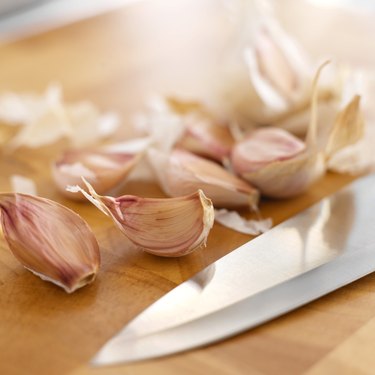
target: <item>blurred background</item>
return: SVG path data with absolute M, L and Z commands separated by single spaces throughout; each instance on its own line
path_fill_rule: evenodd
M 330 55 L 355 64 L 375 64 L 375 53 L 363 60 L 363 53 L 356 54 L 355 49 L 362 51 L 368 48 L 372 49 L 373 22 L 375 13 L 375 2 L 371 0 L 270 0 L 277 14 L 286 30 L 292 33 L 301 44 L 308 47 L 309 52 L 313 57 L 324 55 L 319 39 L 323 34 L 336 42 L 330 44 Z M 1 0 L 0 5 L 0 42 L 4 43 L 30 35 L 37 34 L 67 24 L 126 6 L 136 2 L 146 2 L 147 0 L 28 0 Z M 227 3 L 235 3 L 242 0 L 217 0 L 218 4 Z M 170 1 L 171 7 L 175 8 Z
M 40 32 L 72 22 L 121 7 L 127 4 L 142 1 L 140 0 L 34 0 L 2 0 L 0 3 L 0 35 L 3 40 L 7 40 L 12 39 L 26 35 Z M 303 1 L 289 0 L 280 0 L 278 1 L 272 1 L 275 7 L 280 9 L 281 13 L 285 10 L 292 11 L 296 17 L 301 11 L 301 7 L 305 7 L 307 3 L 323 10 L 330 15 L 332 10 L 347 13 L 356 13 L 355 17 L 364 16 L 366 12 L 374 12 L 375 8 L 375 2 L 371 0 L 307 0 Z
M 40 32 L 85 18 L 89 17 L 118 8 L 138 0 L 38 0 L 0 0 L 0 35 L 3 41 L 13 39 Z

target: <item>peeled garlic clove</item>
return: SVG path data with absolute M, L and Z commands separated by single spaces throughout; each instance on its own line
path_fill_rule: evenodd
M 277 128 L 270 127 L 259 129 L 254 131 L 242 141 L 236 144 L 232 151 L 231 159 L 233 168 L 236 173 L 241 175 L 257 171 L 258 170 L 273 162 L 286 160 L 294 157 L 302 152 L 306 149 L 306 144 L 296 137 L 284 130 Z
M 237 177 L 216 163 L 205 159 L 183 150 L 175 149 L 169 155 L 165 155 L 155 150 L 150 150 L 148 156 L 151 164 L 165 193 L 170 196 L 178 196 L 192 193 L 198 189 L 202 189 L 212 200 L 215 206 L 222 207 L 230 207 L 249 206 L 253 209 L 257 206 L 259 198 L 259 193 L 253 186 Z
M 176 198 L 156 199 L 126 195 L 116 198 L 98 195 L 92 187 L 86 181 L 89 193 L 77 186 L 69 188 L 73 191 L 81 191 L 85 197 L 104 213 L 112 218 L 114 222 L 126 236 L 135 244 L 147 252 L 156 255 L 168 257 L 174 257 L 186 255 L 206 243 L 207 238 L 214 221 L 214 211 L 211 200 L 207 198 L 201 190 L 189 195 Z
M 95 188 L 101 194 L 107 192 L 121 184 L 139 161 L 141 157 L 140 153 L 136 154 L 123 152 L 110 152 L 100 149 L 89 149 L 85 150 L 69 150 L 63 153 L 59 159 L 54 163 L 52 169 L 54 181 L 60 192 L 72 199 L 84 199 L 76 195 L 66 191 L 66 186 L 71 185 L 79 185 L 84 188 L 82 183 L 81 176 L 85 177 Z
M 94 235 L 87 224 L 81 217 L 62 205 L 47 199 L 24 194 L 12 193 L 1 193 L 0 200 L 1 223 L 4 237 L 11 251 L 24 267 L 40 277 L 62 287 L 68 294 L 90 283 L 94 280 L 99 267 L 100 261 L 99 247 Z

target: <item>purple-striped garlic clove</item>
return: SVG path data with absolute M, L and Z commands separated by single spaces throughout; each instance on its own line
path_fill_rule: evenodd
M 178 143 L 178 147 L 182 148 L 193 153 L 204 156 L 217 161 L 222 162 L 229 157 L 234 140 L 229 127 L 226 123 L 220 121 L 201 104 L 197 102 L 182 101 L 175 98 L 167 98 L 168 108 L 183 119 L 185 131 Z
M 183 150 L 175 149 L 170 154 L 166 155 L 155 150 L 149 150 L 149 161 L 152 166 L 161 186 L 166 194 L 173 197 L 192 193 L 198 189 L 202 189 L 212 200 L 215 207 L 236 207 L 247 206 L 254 210 L 257 207 L 259 196 L 258 190 L 248 183 L 234 175 L 216 163 L 203 158 Z
M 143 198 L 130 195 L 126 195 L 116 198 L 98 195 L 90 184 L 84 180 L 88 189 L 88 193 L 78 186 L 68 188 L 73 192 L 80 192 L 101 211 L 112 218 L 114 222 L 127 238 L 140 248 L 149 253 L 160 256 L 169 257 L 176 257 L 185 255 L 206 244 L 206 240 L 214 222 L 214 211 L 211 200 L 207 198 L 201 190 L 187 196 L 160 199 L 152 198 Z
M 99 246 L 93 233 L 85 221 L 78 215 L 69 209 L 51 200 L 30 195 L 14 193 L 1 193 L 0 200 L 1 223 L 4 237 L 11 251 L 24 267 L 44 280 L 49 281 L 63 288 L 67 293 L 71 293 L 80 288 L 94 281 L 100 262 Z
M 244 139 L 236 144 L 232 150 L 231 161 L 234 171 L 239 175 L 254 172 L 262 168 L 271 163 L 286 160 L 293 158 L 304 151 L 306 147 L 305 143 L 296 137 L 286 131 L 279 128 L 268 127 L 255 130 Z
M 281 198 L 294 196 L 304 192 L 326 172 L 330 159 L 338 152 L 346 147 L 359 141 L 363 136 L 364 121 L 360 107 L 360 98 L 357 94 L 338 114 L 329 132 L 319 134 L 317 126 L 318 82 L 321 71 L 327 64 L 327 62 L 320 66 L 314 78 L 312 90 L 310 123 L 304 142 L 284 131 L 273 128 L 256 131 L 248 138 L 234 147 L 232 154 L 232 164 L 235 171 L 242 177 L 258 188 L 262 194 L 272 197 Z
M 60 157 L 52 166 L 52 174 L 56 185 L 61 193 L 72 199 L 79 200 L 84 198 L 78 195 L 70 193 L 66 189 L 67 186 L 78 185 L 84 188 L 81 177 L 86 178 L 95 188 L 101 194 L 108 192 L 125 182 L 127 177 L 140 160 L 142 155 L 141 153 L 135 153 L 120 151 L 109 151 L 102 148 L 97 149 L 69 150 L 65 151 Z

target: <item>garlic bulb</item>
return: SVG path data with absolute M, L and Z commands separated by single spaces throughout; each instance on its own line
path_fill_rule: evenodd
M 68 188 L 73 192 L 80 192 L 101 211 L 112 218 L 114 222 L 129 240 L 147 252 L 156 255 L 168 257 L 174 257 L 186 255 L 206 243 L 207 238 L 214 221 L 214 212 L 211 200 L 207 198 L 201 190 L 189 195 L 176 198 L 156 199 L 126 195 L 116 198 L 98 195 L 89 183 L 83 179 L 88 189 L 89 193 L 78 186 Z
M 149 150 L 148 155 L 149 162 L 152 166 L 162 188 L 167 195 L 174 197 L 192 193 L 198 189 L 202 189 L 212 200 L 215 206 L 226 207 L 250 206 L 253 210 L 257 206 L 259 198 L 259 193 L 253 186 L 237 177 L 216 163 L 200 157 L 184 150 L 176 149 L 169 154 L 164 154 L 156 150 Z
M 61 193 L 72 199 L 85 199 L 65 190 L 67 185 L 79 185 L 84 188 L 82 183 L 81 176 L 85 177 L 95 188 L 101 194 L 105 193 L 117 187 L 124 182 L 126 178 L 133 169 L 139 162 L 142 156 L 142 150 L 147 147 L 149 139 L 141 139 L 147 142 L 138 142 L 136 149 L 133 145 L 137 140 L 127 142 L 123 144 L 113 145 L 105 147 L 79 150 L 66 150 L 52 166 L 52 174 L 57 187 Z
M 358 141 L 363 136 L 363 120 L 359 104 L 359 97 L 355 96 L 352 100 L 337 116 L 335 122 L 328 133 L 317 134 L 317 85 L 320 73 L 325 63 L 319 69 L 314 80 L 312 92 L 311 115 L 309 129 L 304 143 L 284 131 L 273 128 L 256 131 L 246 139 L 235 146 L 232 153 L 232 164 L 235 172 L 258 188 L 262 194 L 272 197 L 280 198 L 293 196 L 302 193 L 325 173 L 328 161 L 334 154 L 343 148 Z
M 99 267 L 100 261 L 99 247 L 94 235 L 87 224 L 81 217 L 62 205 L 47 199 L 24 194 L 12 193 L 0 193 L 0 201 L 1 223 L 4 237 L 11 251 L 24 267 L 40 277 L 62 287 L 68 294 L 90 283 L 94 280 Z

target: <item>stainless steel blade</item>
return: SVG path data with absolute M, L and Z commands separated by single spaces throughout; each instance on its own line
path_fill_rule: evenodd
M 375 270 L 375 194 L 371 194 L 375 181 L 375 174 L 360 180 L 246 244 L 218 261 L 172 291 L 148 308 L 106 344 L 92 361 L 96 366 L 145 359 L 174 353 L 210 343 L 230 336 L 260 324 L 328 293 Z

